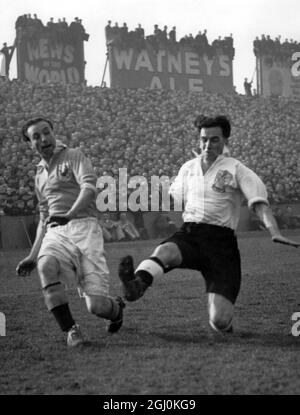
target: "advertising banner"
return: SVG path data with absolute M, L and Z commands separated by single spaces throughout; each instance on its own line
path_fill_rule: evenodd
M 149 47 L 139 50 L 131 47 L 127 49 L 114 46 L 109 46 L 109 53 L 111 88 L 143 88 L 158 89 L 181 90 L 199 92 L 225 92 L 233 90 L 232 58 L 224 54 L 218 54 L 210 58 L 206 55 L 200 55 L 186 48 L 181 48 L 177 52 L 172 52 L 166 48 L 155 51 Z
M 73 39 L 69 36 L 57 38 L 44 30 L 40 35 L 33 38 L 25 37 L 19 40 L 17 47 L 18 79 L 28 81 L 32 83 L 38 83 L 59 82 L 65 84 L 78 84 L 84 82 L 84 68 L 83 45 L 83 41 L 76 37 Z
M 271 58 L 265 57 L 261 57 L 259 62 L 260 74 L 260 85 L 261 83 L 260 92 L 262 96 L 268 97 L 272 96 L 295 97 L 300 97 L 300 76 L 294 76 L 296 75 L 292 70 L 293 62 L 289 60 L 283 61 L 277 61 Z

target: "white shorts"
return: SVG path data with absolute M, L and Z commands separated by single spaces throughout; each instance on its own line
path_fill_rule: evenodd
M 65 226 L 48 227 L 39 252 L 38 259 L 44 256 L 53 256 L 58 260 L 59 266 L 59 280 L 66 285 L 74 284 L 75 282 L 79 290 L 80 295 L 97 295 L 108 296 L 109 290 L 109 272 L 104 251 L 102 230 L 96 218 L 73 219 Z M 41 281 L 43 287 L 47 285 L 53 281 Z

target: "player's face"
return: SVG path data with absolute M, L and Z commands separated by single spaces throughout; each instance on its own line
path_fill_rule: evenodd
M 206 161 L 213 162 L 215 161 L 217 157 L 223 153 L 224 146 L 227 141 L 223 136 L 222 129 L 219 127 L 212 127 L 210 128 L 202 128 L 200 132 L 200 145 L 201 153 Z
M 42 121 L 30 126 L 27 131 L 27 134 L 30 140 L 32 148 L 37 151 L 44 160 L 49 161 L 53 155 L 56 144 L 56 141 L 54 136 L 53 131 L 50 126 L 46 121 Z

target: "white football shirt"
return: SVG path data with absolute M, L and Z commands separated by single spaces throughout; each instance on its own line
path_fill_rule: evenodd
M 223 155 L 219 156 L 204 175 L 201 166 L 201 155 L 184 164 L 180 169 L 178 174 L 170 188 L 170 192 L 178 206 L 183 199 L 184 203 L 183 222 L 189 222 L 204 223 L 227 227 L 236 230 L 240 215 L 240 209 L 243 199 L 247 200 L 250 209 L 254 203 L 261 202 L 268 204 L 268 197 L 266 188 L 261 179 L 250 169 L 234 158 Z

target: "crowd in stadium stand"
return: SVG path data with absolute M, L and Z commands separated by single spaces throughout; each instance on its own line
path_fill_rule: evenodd
M 274 40 L 268 35 L 267 36 L 263 34 L 261 38 L 257 37 L 256 38 L 253 43 L 253 50 L 256 57 L 260 57 L 264 56 L 274 60 L 289 64 L 289 63 L 294 52 L 300 51 L 300 43 L 295 40 L 291 39 L 287 39 L 283 42 L 281 42 L 281 36 L 276 37 Z
M 232 135 L 230 139 L 230 150 L 232 155 L 257 172 L 266 184 L 272 204 L 299 202 L 300 182 L 297 172 L 299 132 L 300 128 L 300 101 L 295 99 L 250 97 L 233 93 L 224 94 L 190 93 L 183 91 L 151 90 L 140 89 L 132 90 L 103 88 L 80 85 L 62 85 L 58 84 L 40 85 L 0 78 L 0 137 L 1 147 L 0 170 L 0 201 L 2 214 L 11 215 L 22 215 L 35 212 L 34 178 L 36 165 L 39 161 L 38 157 L 21 138 L 20 130 L 25 120 L 33 116 L 43 114 L 54 121 L 56 137 L 71 147 L 79 147 L 92 160 L 97 176 L 111 175 L 118 181 L 119 168 L 127 167 L 129 176 L 141 175 L 148 179 L 154 175 L 173 177 L 184 162 L 194 156 L 192 150 L 197 148 L 197 135 L 192 123 L 198 114 L 226 114 L 232 122 Z
M 235 51 L 233 45 L 233 38 L 231 34 L 223 39 L 220 36 L 210 44 L 207 37 L 207 30 L 199 31 L 195 37 L 191 34 L 185 36 L 178 41 L 176 38 L 176 27 L 172 27 L 170 31 L 166 25 L 163 29 L 160 29 L 158 25 L 154 25 L 153 34 L 145 36 L 145 32 L 139 23 L 134 31 L 129 31 L 126 22 L 121 27 L 116 22 L 114 26 L 111 25 L 112 21 L 108 21 L 105 31 L 107 43 L 109 45 L 113 44 L 122 48 L 126 48 L 133 47 L 139 50 L 148 46 L 157 52 L 161 49 L 169 49 L 171 53 L 176 53 L 182 48 L 189 48 L 195 51 L 201 56 L 206 55 L 210 58 L 219 54 L 224 54 L 233 59 Z
M 89 39 L 89 35 L 85 31 L 84 27 L 82 24 L 82 20 L 77 17 L 69 25 L 65 18 L 59 19 L 55 23 L 54 18 L 50 17 L 50 19 L 45 26 L 35 13 L 32 18 L 30 14 L 26 14 L 18 17 L 15 24 L 17 39 L 19 42 L 24 37 L 33 41 L 39 37 L 41 33 L 48 33 L 52 39 L 65 41 L 70 40 L 75 38 L 79 38 L 86 41 Z

